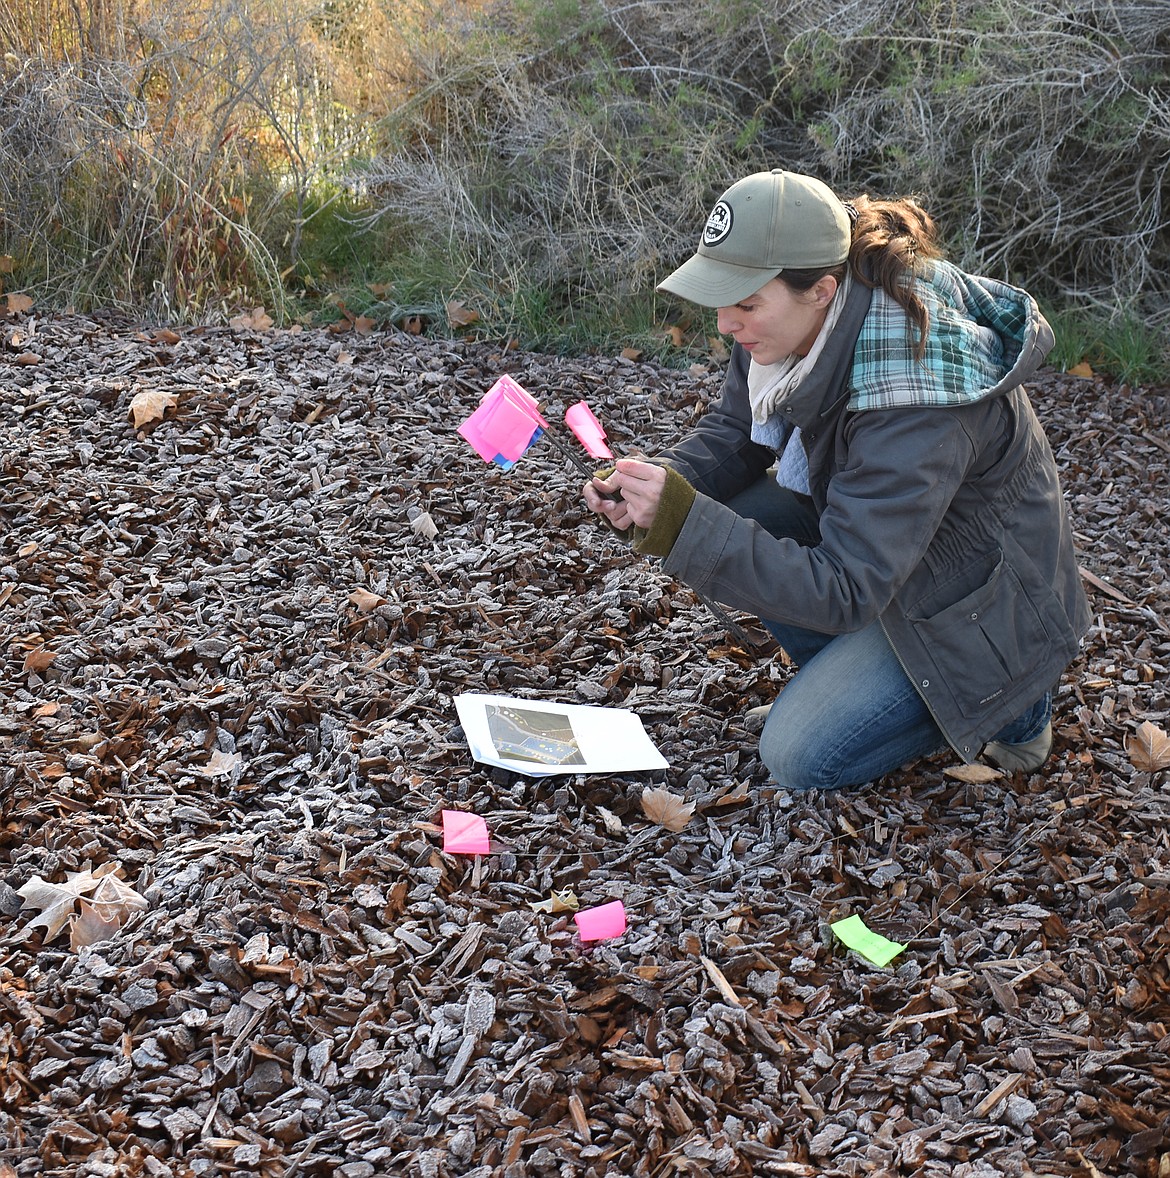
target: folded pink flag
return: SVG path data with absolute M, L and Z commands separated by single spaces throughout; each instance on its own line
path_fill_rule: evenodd
M 621 936 L 626 930 L 626 916 L 623 904 L 619 899 L 593 908 L 581 910 L 576 913 L 574 919 L 578 927 L 580 937 L 584 941 L 609 939 Z
M 489 836 L 485 820 L 479 816 L 468 812 L 452 810 L 442 810 L 443 833 L 444 837 L 443 850 L 453 854 L 487 854 L 489 850 Z
M 510 469 L 547 427 L 547 422 L 540 414 L 537 401 L 509 376 L 503 375 L 485 394 L 476 410 L 458 427 L 458 431 L 485 461 L 496 463 L 505 469 Z
M 589 454 L 595 458 L 613 458 L 612 452 L 605 443 L 606 434 L 599 421 L 585 401 L 580 401 L 565 410 L 565 421 Z

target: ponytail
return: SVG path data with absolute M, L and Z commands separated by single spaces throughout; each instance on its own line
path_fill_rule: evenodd
M 916 330 L 915 357 L 920 360 L 925 356 L 927 335 L 930 327 L 928 309 L 916 292 L 913 279 L 920 263 L 941 258 L 934 221 L 913 199 L 907 197 L 890 200 L 875 200 L 863 195 L 850 202 L 851 214 L 856 209 L 849 263 L 853 275 L 864 284 L 872 288 L 880 287 L 905 310 Z

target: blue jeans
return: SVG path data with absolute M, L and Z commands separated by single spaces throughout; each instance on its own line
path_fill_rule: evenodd
M 778 784 L 789 789 L 833 789 L 869 782 L 917 758 L 942 751 L 948 746 L 920 695 L 908 679 L 877 620 L 860 631 L 834 636 L 761 618 L 761 620 L 799 669 L 772 706 L 760 738 L 760 757 Z M 780 487 L 768 476 L 728 503 L 741 516 L 755 520 L 773 534 L 811 546 L 819 541 L 819 528 L 811 500 Z M 996 735 L 997 740 L 1019 744 L 1039 734 L 1051 717 L 1051 692 Z

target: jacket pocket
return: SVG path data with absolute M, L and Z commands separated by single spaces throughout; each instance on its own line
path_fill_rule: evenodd
M 951 603 L 926 616 L 912 614 L 907 617 L 951 693 L 962 709 L 977 711 L 988 706 L 1016 682 L 1027 679 L 1041 660 L 1051 640 L 1040 612 L 1001 551 L 988 557 L 989 571 L 978 586 Z

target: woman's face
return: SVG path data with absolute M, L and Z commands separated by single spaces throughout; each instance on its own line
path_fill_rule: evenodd
M 773 279 L 753 295 L 732 306 L 718 308 L 717 319 L 719 332 L 732 336 L 758 364 L 775 364 L 792 355 L 807 355 L 824 322 L 830 302 L 837 289 L 837 280 L 828 274 L 809 290 L 798 293 L 778 278 Z

